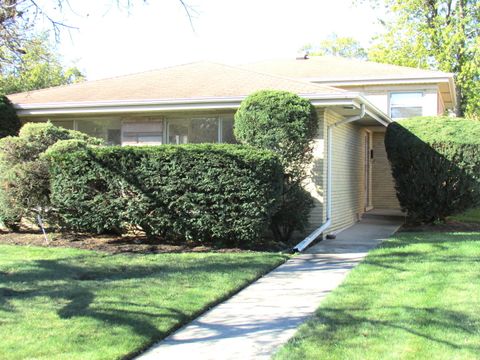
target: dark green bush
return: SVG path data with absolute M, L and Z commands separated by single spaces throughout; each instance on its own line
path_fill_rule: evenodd
M 114 147 L 91 149 L 72 153 L 54 152 L 50 154 L 52 182 L 52 201 L 59 214 L 64 227 L 75 231 L 96 232 L 112 231 L 124 232 L 133 226 L 142 228 L 148 236 L 167 241 L 186 241 L 245 246 L 253 245 L 261 236 L 276 207 L 281 188 L 282 168 L 276 155 L 270 152 L 236 145 L 189 145 L 173 146 L 166 145 L 147 147 Z
M 0 96 L 0 138 L 8 136 L 13 136 L 17 135 L 21 127 L 21 123 L 12 104 L 6 96 Z
M 65 142 L 62 149 L 80 148 L 89 145 L 98 145 L 102 143 L 101 139 L 92 138 L 82 133 L 57 127 L 49 122 L 45 123 L 27 123 L 21 129 L 18 136 L 10 136 L 0 139 L 0 219 L 2 223 L 12 230 L 16 230 L 23 217 L 33 223 L 38 213 L 46 218 L 50 205 L 49 199 L 50 189 L 50 179 L 48 169 L 48 162 L 43 158 L 43 154 L 51 147 L 60 147 Z
M 445 117 L 424 117 L 405 120 L 390 124 L 386 132 L 385 143 L 387 152 L 392 168 L 392 173 L 395 180 L 397 196 L 402 207 L 407 213 L 409 221 L 416 223 L 420 222 L 429 223 L 437 221 L 443 221 L 447 216 L 458 213 L 480 204 L 480 122 L 462 119 Z
M 318 129 L 318 121 L 315 109 L 309 101 L 289 92 L 269 90 L 255 92 L 244 100 L 235 115 L 235 124 L 234 129 L 235 137 L 242 143 L 273 151 L 279 155 L 285 172 L 283 200 L 277 215 L 273 217 L 271 225 L 273 233 L 278 240 L 287 241 L 295 229 L 301 231 L 308 225 L 308 216 L 313 204 L 313 200 L 308 192 L 303 189 L 302 184 L 307 176 L 307 169 L 312 160 L 312 141 Z

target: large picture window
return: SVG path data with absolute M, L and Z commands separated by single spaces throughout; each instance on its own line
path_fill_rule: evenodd
M 397 93 L 390 93 L 390 117 L 393 119 L 399 119 L 406 118 L 423 115 L 423 92 L 401 92 Z

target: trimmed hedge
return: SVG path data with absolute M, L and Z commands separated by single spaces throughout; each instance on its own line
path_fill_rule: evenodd
M 392 173 L 395 180 L 397 196 L 402 207 L 406 212 L 410 222 L 419 222 L 430 223 L 438 220 L 443 221 L 447 216 L 458 213 L 480 204 L 480 122 L 462 119 L 445 117 L 424 117 L 404 120 L 389 125 L 385 138 L 385 145 L 392 168 Z
M 169 241 L 184 242 L 214 243 L 218 245 L 231 245 L 248 246 L 257 241 L 262 235 L 276 209 L 282 186 L 282 168 L 277 156 L 270 152 L 237 145 L 202 145 L 190 145 L 95 148 L 71 153 L 59 152 L 50 152 L 52 202 L 59 214 L 62 226 L 68 229 L 85 232 L 124 232 L 133 227 L 140 227 L 149 236 Z

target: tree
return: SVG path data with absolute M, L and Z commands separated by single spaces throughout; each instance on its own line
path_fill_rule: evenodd
M 471 117 L 480 115 L 480 3 L 476 0 L 381 0 L 359 0 L 371 2 L 373 7 L 381 5 L 385 6 L 390 17 L 382 22 L 386 25 L 386 32 L 376 38 L 368 54 L 369 58 L 374 61 L 399 65 L 412 66 L 454 73 L 457 87 L 457 98 L 458 102 L 457 115 L 461 116 L 464 114 Z
M 321 41 L 318 46 L 312 46 L 310 43 L 301 48 L 301 51 L 309 52 L 309 55 L 320 56 L 330 55 L 331 56 L 339 56 L 349 58 L 367 59 L 367 53 L 366 51 L 357 40 L 351 37 L 340 37 L 336 34 L 331 34 L 329 37 Z
M 0 93 L 4 94 L 8 94 L 39 89 L 73 83 L 83 81 L 85 77 L 78 68 L 74 67 L 65 69 L 61 63 L 59 57 L 50 46 L 46 35 L 33 37 L 34 38 L 25 42 L 24 46 L 25 52 L 17 57 L 12 58 L 0 70 Z

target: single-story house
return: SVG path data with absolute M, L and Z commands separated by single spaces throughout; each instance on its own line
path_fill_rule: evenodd
M 207 62 L 192 63 L 129 75 L 10 95 L 9 96 L 23 122 L 51 120 L 55 124 L 102 138 L 109 144 L 134 145 L 138 144 L 233 143 L 233 117 L 242 100 L 252 92 L 263 89 L 274 89 L 290 91 L 310 100 L 317 110 L 319 119 L 317 135 L 314 146 L 314 160 L 311 166 L 311 180 L 307 187 L 315 199 L 315 207 L 311 213 L 309 232 L 315 236 L 326 231 L 333 232 L 349 226 L 358 220 L 366 211 L 399 209 L 389 165 L 383 143 L 386 126 L 397 119 L 413 116 L 442 114 L 456 105 L 455 88 L 452 74 L 335 57 L 307 57 L 299 59 L 266 61 L 242 66 L 230 66 Z

